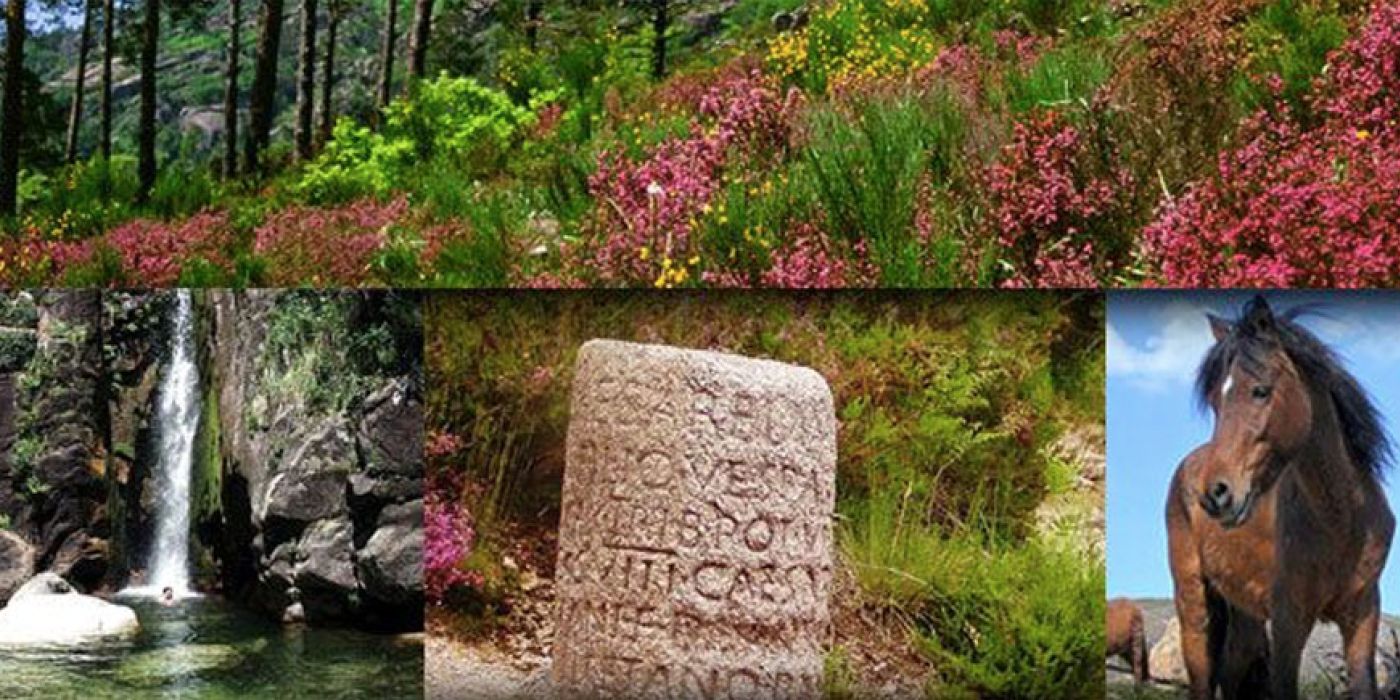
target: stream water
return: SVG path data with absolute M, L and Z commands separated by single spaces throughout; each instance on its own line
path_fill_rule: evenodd
M 113 698 L 415 698 L 423 696 L 423 654 L 421 637 L 377 635 L 351 630 L 284 627 L 215 596 L 187 598 L 168 608 L 148 598 L 119 600 L 136 608 L 143 630 L 133 641 L 48 649 L 0 650 L 0 698 L 79 698 L 86 700 Z

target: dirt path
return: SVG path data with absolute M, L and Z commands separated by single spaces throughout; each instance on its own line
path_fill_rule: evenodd
M 429 700 L 501 700 L 545 697 L 549 695 L 548 672 L 548 660 L 542 656 L 534 658 L 510 657 L 487 643 L 466 644 L 438 635 L 430 635 L 426 644 L 426 695 Z

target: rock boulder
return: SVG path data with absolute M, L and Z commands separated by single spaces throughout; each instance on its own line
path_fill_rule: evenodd
M 86 643 L 96 639 L 134 636 L 140 629 L 135 612 L 129 607 L 113 604 L 96 597 L 77 593 L 61 576 L 46 572 L 33 577 L 16 591 L 5 608 L 0 610 L 0 645 L 26 646 L 31 645 L 65 645 Z

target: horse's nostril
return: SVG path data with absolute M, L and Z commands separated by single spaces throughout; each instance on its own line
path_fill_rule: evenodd
M 1216 509 L 1223 511 L 1230 507 L 1232 500 L 1231 490 L 1229 484 L 1224 481 L 1218 481 L 1210 487 L 1209 497 Z

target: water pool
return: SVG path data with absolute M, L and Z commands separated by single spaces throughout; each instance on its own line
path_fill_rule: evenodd
M 0 649 L 0 698 L 81 698 L 85 700 L 112 698 L 420 698 L 423 690 L 422 635 L 379 635 L 353 630 L 286 627 L 216 597 L 188 598 L 169 608 L 150 600 L 120 600 L 136 609 L 143 630 L 134 640 L 36 649 Z

